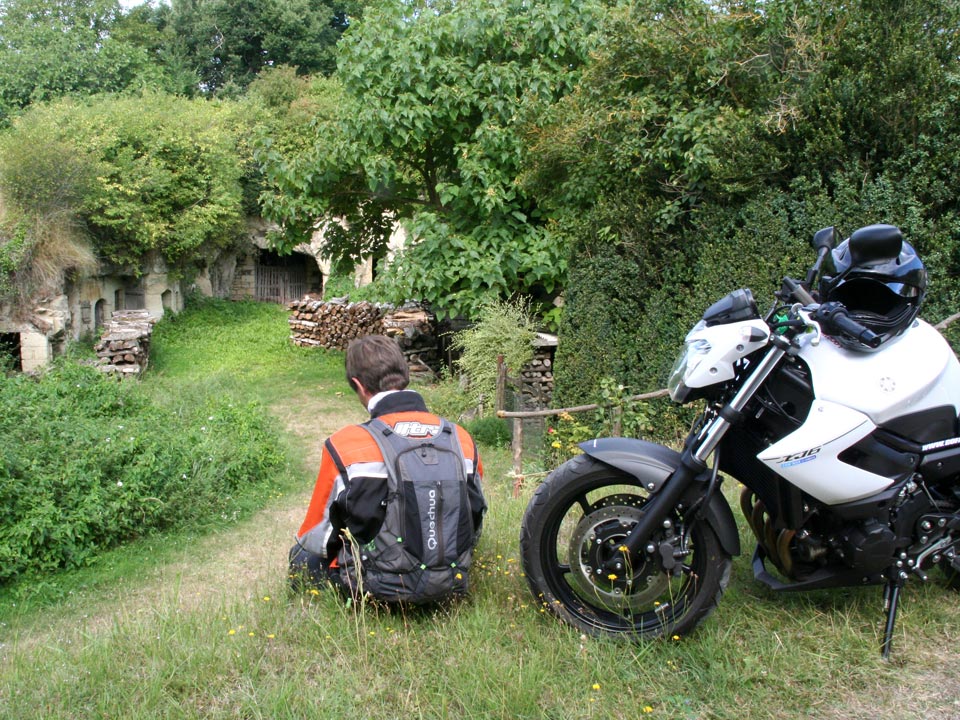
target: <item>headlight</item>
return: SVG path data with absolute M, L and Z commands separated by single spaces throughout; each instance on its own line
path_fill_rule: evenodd
M 683 352 L 676 361 L 671 371 L 667 387 L 670 397 L 674 402 L 683 403 L 687 401 L 691 389 L 684 382 L 689 372 L 693 371 L 711 350 L 710 343 L 703 339 L 687 341 Z

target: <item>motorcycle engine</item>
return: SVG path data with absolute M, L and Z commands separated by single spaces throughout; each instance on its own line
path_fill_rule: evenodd
M 868 519 L 858 527 L 851 528 L 843 534 L 839 552 L 845 563 L 851 567 L 855 567 L 866 575 L 881 572 L 889 566 L 896 550 L 897 536 L 890 528 L 873 519 Z

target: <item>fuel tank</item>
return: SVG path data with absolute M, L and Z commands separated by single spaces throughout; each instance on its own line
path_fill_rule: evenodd
M 948 417 L 938 432 L 945 438 L 926 438 L 922 441 L 945 439 L 957 433 L 957 416 L 960 411 L 960 363 L 944 338 L 927 323 L 919 320 L 902 335 L 876 353 L 859 353 L 842 348 L 829 337 L 823 337 L 818 345 L 807 342 L 798 355 L 809 367 L 815 396 L 806 419 L 800 427 L 760 453 L 757 458 L 773 471 L 809 494 L 827 504 L 840 504 L 868 497 L 882 491 L 898 480 L 903 468 L 886 467 L 881 463 L 871 463 L 867 469 L 839 459 L 841 454 L 874 432 L 878 427 L 909 426 L 907 418 Z

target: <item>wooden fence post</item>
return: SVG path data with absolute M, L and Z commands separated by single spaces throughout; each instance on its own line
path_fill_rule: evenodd
M 523 418 L 519 417 L 513 417 L 513 434 L 511 446 L 513 453 L 513 468 L 514 480 L 513 497 L 518 498 L 523 484 L 523 469 L 522 465 L 523 445 Z
M 504 357 L 501 353 L 497 358 L 496 398 L 495 399 L 495 414 L 505 410 L 506 396 L 507 369 L 505 363 Z
M 601 406 L 595 404 L 554 409 L 527 411 L 516 411 L 496 410 L 496 416 L 502 418 L 509 418 L 513 420 L 513 437 L 511 445 L 513 454 L 514 498 L 518 497 L 524 480 L 522 466 L 523 442 L 523 428 L 522 423 L 524 418 L 541 418 L 560 415 L 565 413 L 582 412 L 596 409 Z M 626 399 L 626 402 L 642 401 L 662 397 L 669 393 L 665 388 L 656 391 L 635 395 Z M 622 421 L 619 415 L 615 415 L 616 431 L 619 435 L 621 428 Z
M 611 408 L 611 433 L 613 437 L 620 437 L 622 433 L 622 426 L 623 408 L 618 406 Z

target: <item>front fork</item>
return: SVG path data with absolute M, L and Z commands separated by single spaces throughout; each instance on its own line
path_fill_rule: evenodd
M 746 405 L 787 354 L 790 344 L 785 338 L 775 336 L 772 340 L 773 346 L 729 402 L 687 442 L 681 455 L 680 465 L 643 507 L 643 516 L 631 530 L 622 543 L 620 557 L 613 557 L 604 564 L 604 571 L 615 572 L 617 561 L 622 563 L 624 551 L 637 568 L 642 564 L 642 557 L 650 550 L 648 543 L 655 532 L 664 527 L 672 512 L 693 482 L 702 477 L 707 469 L 707 460 L 731 426 L 738 421 Z

